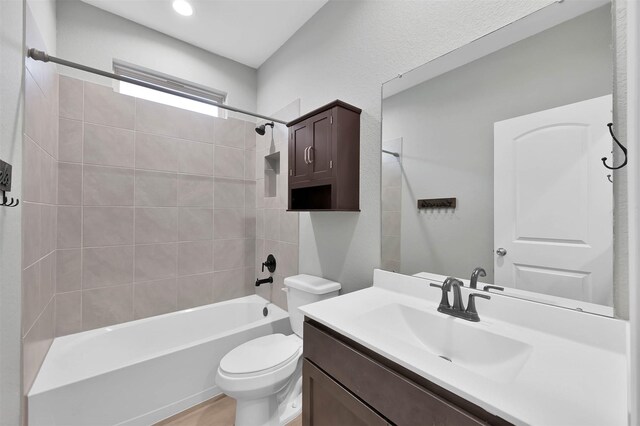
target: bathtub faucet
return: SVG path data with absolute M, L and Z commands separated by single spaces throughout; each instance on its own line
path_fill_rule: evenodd
M 265 279 L 256 279 L 255 286 L 257 287 L 263 284 L 269 283 L 273 283 L 273 277 L 269 276 L 271 277 L 269 277 Z

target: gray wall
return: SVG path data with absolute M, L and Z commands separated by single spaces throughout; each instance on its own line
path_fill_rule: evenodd
M 21 380 L 21 286 L 21 207 L 14 208 L 0 208 L 0 286 L 0 425 L 12 426 L 20 424 Z M 23 121 L 23 44 L 24 2 L 19 0 L 2 0 L 0 4 L 0 70 L 0 158 L 14 166 L 14 177 L 12 189 L 13 194 L 21 194 L 22 131 Z
M 380 103 L 381 83 L 409 70 L 552 3 L 548 0 L 519 2 L 491 1 L 423 2 L 399 2 L 330 1 L 317 13 L 258 70 L 258 110 L 264 112 L 275 111 L 297 98 L 301 98 L 301 113 L 306 112 L 338 98 L 362 108 L 360 166 L 361 170 L 360 213 L 304 213 L 300 215 L 300 272 L 320 275 L 342 282 L 345 293 L 371 285 L 373 268 L 380 267 L 380 140 Z
M 487 271 L 486 282 L 493 282 L 493 122 L 609 94 L 612 90 L 611 8 L 607 5 L 386 99 L 383 103 L 383 140 L 400 137 L 404 140 L 402 163 L 404 183 L 402 201 L 401 273 L 411 274 L 423 271 L 467 277 L 475 266 L 483 266 Z M 416 211 L 416 198 L 458 197 L 458 207 L 454 210 Z
M 57 54 L 62 58 L 108 71 L 112 70 L 112 59 L 122 60 L 216 89 L 228 92 L 228 104 L 254 112 L 256 106 L 257 78 L 255 69 L 223 57 L 211 53 L 77 0 L 57 0 L 58 36 Z M 59 73 L 103 84 L 112 84 L 108 80 L 77 70 L 61 67 Z

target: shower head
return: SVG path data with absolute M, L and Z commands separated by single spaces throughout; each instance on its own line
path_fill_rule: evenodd
M 270 123 L 266 123 L 255 128 L 256 133 L 260 135 L 264 135 L 266 131 L 266 126 L 270 126 L 273 130 L 274 126 L 274 123 L 272 122 L 268 122 Z

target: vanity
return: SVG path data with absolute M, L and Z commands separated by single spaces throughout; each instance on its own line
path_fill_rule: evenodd
M 566 425 L 624 425 L 627 421 L 627 360 L 628 323 L 624 321 L 496 294 L 489 300 L 477 300 L 480 322 L 470 322 L 437 311 L 442 291 L 429 285 L 435 282 L 421 278 L 374 270 L 373 287 L 300 308 L 306 317 L 304 332 L 303 407 L 303 425 L 346 424 L 380 425 L 385 424 L 411 425 L 420 424 L 457 425 L 495 424 Z M 462 288 L 464 299 L 474 290 Z

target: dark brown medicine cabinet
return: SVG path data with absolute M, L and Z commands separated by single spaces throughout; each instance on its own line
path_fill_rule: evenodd
M 304 115 L 288 123 L 289 137 L 288 210 L 293 211 L 359 211 L 359 166 L 360 144 L 360 119 L 361 109 L 341 101 L 337 100 Z

